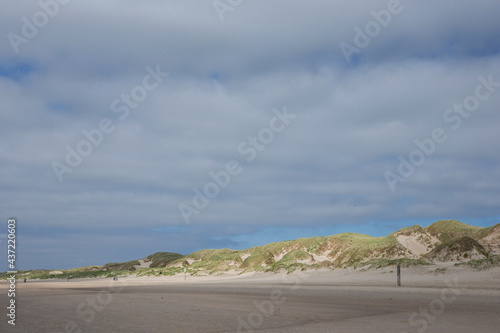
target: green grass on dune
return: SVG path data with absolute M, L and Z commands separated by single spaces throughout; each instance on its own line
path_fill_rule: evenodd
M 139 269 L 135 272 L 133 273 L 136 273 L 138 277 L 141 276 L 170 276 L 184 272 L 184 268 L 182 267 L 165 267 L 161 268 L 143 268 Z M 189 270 L 188 270 L 189 275 L 193 271 Z
M 139 261 L 137 260 L 133 260 L 131 261 L 120 263 L 109 263 L 104 266 L 104 269 L 113 270 L 133 271 L 136 270 L 135 266 L 140 265 Z
M 494 226 L 486 228 L 481 227 L 473 226 L 454 220 L 441 220 L 423 229 L 426 231 L 426 232 L 436 237 L 442 241 L 445 242 L 455 239 L 467 236 L 476 240 L 487 235 Z
M 103 268 L 103 266 L 87 266 L 89 267 L 76 268 L 65 270 L 43 270 L 21 271 L 17 271 L 16 278 L 19 280 L 28 279 L 26 280 L 43 279 L 68 279 L 91 278 L 96 278 L 111 277 L 127 275 L 131 272 L 123 270 L 113 270 L 111 271 Z M 4 273 L 0 273 L 0 280 L 5 280 L 10 274 Z M 63 272 L 59 274 L 51 273 L 56 271 Z
M 275 262 L 274 255 L 272 252 L 266 249 L 262 248 L 257 248 L 252 251 L 253 250 L 248 250 L 251 254 L 250 256 L 245 259 L 241 266 L 243 268 L 247 268 L 256 266 L 269 265 L 273 264 Z
M 457 263 L 454 265 L 459 266 L 468 266 L 478 271 L 490 269 L 496 267 L 500 267 L 500 255 L 492 255 L 487 258 L 474 260 L 470 260 L 466 262 L 462 263 Z
M 178 253 L 164 252 L 157 252 L 157 253 L 150 255 L 145 259 L 151 261 L 149 267 L 152 268 L 160 267 L 164 267 L 172 262 L 180 259 L 184 257 L 184 255 Z
M 476 267 L 489 267 L 497 264 L 500 260 L 496 257 L 490 258 L 488 252 L 476 241 L 492 232 L 496 232 L 500 224 L 487 228 L 475 227 L 453 220 L 442 220 L 424 228 L 418 225 L 407 227 L 394 232 L 385 237 L 377 237 L 356 233 L 346 233 L 276 242 L 243 250 L 219 249 L 206 249 L 186 255 L 168 252 L 158 252 L 147 257 L 144 261 L 149 262 L 149 267 L 135 270 L 140 261 L 134 260 L 122 263 L 109 263 L 104 266 L 91 266 L 67 270 L 61 270 L 63 274 L 54 274 L 47 270 L 40 270 L 18 273 L 35 278 L 60 278 L 109 277 L 133 272 L 140 276 L 172 275 L 182 273 L 185 267 L 190 275 L 216 274 L 234 269 L 241 273 L 251 271 L 274 272 L 285 271 L 289 273 L 298 270 L 325 268 L 369 267 L 378 268 L 400 264 L 404 267 L 429 264 L 429 260 L 462 258 L 470 259 L 469 253 L 473 250 L 483 254 L 488 260 L 471 260 L 470 265 Z M 416 236 L 417 240 L 432 250 L 428 256 L 417 256 L 413 254 L 396 239 L 397 235 Z M 437 237 L 440 241 L 433 244 L 430 235 Z M 0 279 L 5 279 L 7 274 L 0 274 Z M 319 260 L 317 256 L 324 257 Z
M 448 260 L 453 258 L 457 259 L 457 256 L 467 258 L 468 254 L 472 251 L 476 251 L 480 254 L 487 258 L 490 255 L 488 251 L 474 239 L 468 236 L 464 236 L 456 239 L 449 239 L 437 245 L 432 251 L 428 253 L 425 257 L 431 259 L 439 258 L 441 260 Z
M 303 250 L 295 249 L 297 250 L 292 250 L 283 256 L 279 261 L 275 261 L 271 263 L 266 271 L 274 272 L 278 272 L 282 270 L 286 270 L 289 274 L 290 273 L 298 269 L 306 268 L 310 266 L 296 261 L 301 260 L 310 260 L 314 258 L 307 252 Z
M 195 260 L 189 267 L 198 270 L 202 269 L 212 272 L 218 270 L 227 270 L 233 268 L 239 268 L 245 271 L 251 270 L 276 272 L 283 270 L 290 272 L 298 269 L 332 267 L 337 266 L 348 267 L 363 261 L 371 257 L 383 258 L 389 256 L 403 255 L 406 251 L 392 234 L 386 237 L 375 237 L 354 233 L 345 233 L 337 235 L 323 237 L 303 238 L 294 240 L 272 243 L 239 251 L 226 249 L 214 250 L 204 250 L 193 253 L 184 258 Z M 330 252 L 329 259 L 323 263 L 314 262 L 312 254 L 324 254 Z M 241 261 L 242 255 L 246 256 L 245 260 Z M 281 259 L 277 260 L 280 255 L 284 255 Z
M 225 271 L 234 268 L 238 268 L 242 263 L 241 255 L 240 251 L 233 250 L 227 249 L 222 249 L 214 250 L 210 249 L 208 250 L 204 250 L 198 251 L 184 257 L 184 261 L 190 259 L 195 261 L 190 265 L 188 265 L 189 268 L 196 271 L 200 270 L 204 270 L 210 273 L 217 271 Z
M 405 254 L 406 249 L 399 243 L 394 235 L 390 235 L 385 237 L 377 237 L 377 238 L 369 236 L 357 234 L 340 234 L 340 239 L 349 246 L 344 248 L 344 249 L 337 257 L 336 262 L 344 267 L 348 267 L 364 261 L 371 257 L 380 258 L 396 256 Z
M 396 233 L 401 235 L 410 236 L 411 234 L 424 232 L 424 228 L 423 228 L 419 225 L 414 225 L 412 226 L 403 228 L 391 234 L 391 235 L 396 234 Z

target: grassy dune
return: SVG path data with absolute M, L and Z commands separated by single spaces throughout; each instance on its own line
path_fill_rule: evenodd
M 435 261 L 463 261 L 456 264 L 463 264 L 478 269 L 486 269 L 500 265 L 499 253 L 493 253 L 478 242 L 488 245 L 494 239 L 500 239 L 500 224 L 486 228 L 471 226 L 455 220 L 442 220 L 424 228 L 418 225 L 404 228 L 384 237 L 376 237 L 355 233 L 345 233 L 323 237 L 304 238 L 272 243 L 243 250 L 219 249 L 206 249 L 186 255 L 168 252 L 159 252 L 142 259 L 149 267 L 141 267 L 138 260 L 119 263 L 109 263 L 103 266 L 90 266 L 59 271 L 37 270 L 18 273 L 18 278 L 40 279 L 57 278 L 110 277 L 134 274 L 138 276 L 171 275 L 182 273 L 186 269 L 188 274 L 193 275 L 219 274 L 226 271 L 233 270 L 241 273 L 251 271 L 277 272 L 281 271 L 292 272 L 298 270 L 325 268 L 380 268 L 399 264 L 405 267 L 417 265 L 427 265 Z M 398 236 L 411 240 L 425 250 L 425 254 L 417 254 L 398 240 Z M 0 279 L 5 279 L 8 275 L 2 272 Z M 500 247 L 500 241 L 489 248 Z

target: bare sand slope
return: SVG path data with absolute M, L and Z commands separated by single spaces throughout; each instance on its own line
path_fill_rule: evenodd
M 109 279 L 85 280 L 66 282 L 38 282 L 18 283 L 17 308 L 18 317 L 16 328 L 7 324 L 6 317 L 0 321 L 0 332 L 232 332 L 445 332 L 498 332 L 500 325 L 500 287 L 497 283 L 498 269 L 482 272 L 462 270 L 435 275 L 419 268 L 412 272 L 413 280 L 406 279 L 406 286 L 397 288 L 390 269 L 364 272 L 360 271 L 311 271 L 298 274 L 249 274 L 239 277 L 193 278 L 183 281 L 183 276 L 171 278 L 127 278 L 114 282 Z M 5 309 L 7 297 L 1 296 L 1 308 Z M 0 287 L 1 294 L 6 294 L 6 286 L 3 282 Z M 409 276 L 411 270 L 402 270 Z

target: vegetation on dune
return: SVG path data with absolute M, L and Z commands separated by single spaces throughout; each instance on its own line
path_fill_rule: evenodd
M 457 263 L 454 265 L 458 266 L 461 266 L 466 265 L 478 271 L 485 270 L 496 267 L 500 267 L 500 255 L 492 255 L 487 258 L 481 259 L 475 259 L 462 263 Z
M 342 241 L 351 243 L 349 244 L 351 245 L 339 254 L 336 261 L 343 267 L 348 267 L 367 260 L 369 258 L 373 258 L 388 259 L 397 256 L 402 256 L 406 253 L 406 249 L 399 243 L 394 235 L 390 235 L 385 237 L 379 237 L 377 238 L 364 235 L 354 234 L 342 234 Z
M 139 261 L 137 260 L 133 260 L 131 261 L 120 263 L 109 263 L 104 266 L 104 270 L 116 270 L 131 271 L 135 271 L 136 267 L 134 266 L 140 265 Z
M 131 272 L 123 270 L 111 270 L 106 269 L 102 266 L 89 266 L 87 267 L 76 268 L 65 270 L 43 270 L 21 271 L 17 271 L 16 278 L 19 280 L 28 279 L 26 280 L 43 279 L 73 279 L 88 278 L 111 277 L 127 275 Z M 9 275 L 6 273 L 0 273 L 0 279 L 5 280 Z
M 184 272 L 184 268 L 182 267 L 166 267 L 162 268 L 141 268 L 139 269 L 135 272 L 138 277 L 141 276 L 171 276 Z
M 342 234 L 333 235 L 328 237 L 329 240 L 334 241 L 339 241 L 343 243 L 350 244 L 355 244 L 361 242 L 369 241 L 375 239 L 375 237 L 367 235 L 356 233 L 340 233 Z
M 484 228 L 486 232 L 487 233 L 483 234 L 485 235 L 480 237 L 485 237 L 495 232 L 500 231 L 500 223 L 490 227 Z
M 424 228 L 419 225 L 414 225 L 412 226 L 403 228 L 391 234 L 392 235 L 398 234 L 399 235 L 409 236 L 416 233 L 420 233 L 424 232 Z
M 299 239 L 273 243 L 262 246 L 274 255 L 279 255 L 281 252 L 301 249 L 310 253 L 316 253 L 321 252 L 322 246 L 327 240 L 327 237 L 314 237 L 310 238 L 299 238 Z
M 216 250 L 211 249 L 207 250 L 198 251 L 186 256 L 182 259 L 173 263 L 182 263 L 183 266 L 187 266 L 189 269 L 194 270 L 194 274 L 199 271 L 205 271 L 210 274 L 211 274 L 217 271 L 226 271 L 235 268 L 239 268 L 243 261 L 242 262 L 240 251 L 225 249 L 218 249 Z M 189 265 L 187 260 L 192 260 L 193 262 Z
M 12 275 L 6 272 L 2 272 L 1 274 L 0 272 L 0 280 L 5 280 L 11 276 Z M 29 272 L 31 271 L 28 271 L 18 270 L 16 275 L 18 276 Z
M 158 252 L 156 253 L 151 255 L 146 258 L 146 260 L 151 262 L 152 263 L 148 266 L 151 268 L 162 267 L 164 267 L 172 262 L 173 262 L 182 258 L 184 258 L 184 255 L 178 253 L 164 252 Z
M 333 262 L 324 260 L 326 261 L 317 262 L 309 266 L 309 268 L 314 269 L 323 269 L 321 268 L 333 269 L 335 268 L 335 264 Z
M 239 251 L 223 248 L 225 249 L 207 249 L 198 251 L 185 256 L 186 259 L 199 260 L 205 260 L 212 259 L 218 256 L 230 255 L 238 253 Z
M 251 255 L 245 259 L 241 266 L 243 268 L 247 268 L 255 266 L 261 266 L 265 265 L 265 266 L 273 264 L 275 262 L 274 255 L 271 251 L 264 247 L 260 248 L 256 248 L 256 249 L 252 251 L 250 249 Z
M 453 220 L 437 221 L 426 228 L 416 225 L 398 230 L 385 237 L 374 237 L 357 233 L 345 233 L 323 237 L 304 238 L 272 243 L 243 250 L 219 249 L 208 249 L 195 252 L 184 256 L 178 253 L 158 252 L 143 259 L 150 263 L 148 268 L 136 268 L 141 263 L 137 260 L 120 263 L 109 263 L 104 266 L 91 266 L 59 271 L 38 270 L 25 272 L 19 271 L 18 278 L 63 278 L 110 277 L 134 273 L 138 276 L 167 276 L 183 273 L 185 268 L 190 275 L 218 274 L 230 270 L 235 270 L 241 273 L 250 271 L 267 272 L 276 272 L 285 271 L 289 273 L 298 270 L 326 268 L 330 269 L 347 267 L 373 269 L 399 265 L 406 267 L 431 264 L 431 260 L 469 260 L 466 264 L 476 269 L 486 269 L 500 265 L 500 256 L 490 254 L 478 241 L 497 230 L 500 224 L 487 228 L 475 227 Z M 412 253 L 408 247 L 397 240 L 400 235 L 412 237 L 418 243 L 423 244 L 429 253 L 419 256 Z M 436 237 L 440 241 L 431 245 L 434 240 L 431 236 Z M 8 274 L 2 273 L 0 279 L 6 279 Z M 490 238 L 495 239 L 496 233 Z M 478 259 L 483 255 L 485 259 Z
M 281 270 L 285 270 L 290 273 L 298 269 L 306 268 L 310 265 L 299 262 L 297 262 L 303 260 L 310 261 L 314 261 L 314 260 L 311 254 L 303 250 L 296 249 L 289 252 L 284 255 L 283 258 L 278 261 L 271 263 L 266 271 L 274 272 L 278 272 Z
M 435 223 L 423 229 L 429 234 L 438 238 L 441 242 L 447 242 L 459 238 L 466 236 L 477 240 L 478 239 L 488 234 L 493 227 L 485 228 L 468 225 L 464 223 L 454 220 L 442 220 Z
M 477 251 L 477 253 L 482 255 L 487 258 L 489 255 L 488 251 L 474 239 L 468 236 L 464 236 L 457 239 L 450 239 L 439 244 L 430 252 L 426 256 L 427 258 L 432 259 L 448 260 L 453 259 L 463 258 L 467 259 L 472 251 Z

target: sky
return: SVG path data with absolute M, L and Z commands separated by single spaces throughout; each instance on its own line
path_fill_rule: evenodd
M 424 227 L 442 219 L 454 219 L 477 226 L 500 224 L 500 156 L 498 152 L 500 91 L 500 2 L 491 0 L 465 1 L 396 0 L 377 1 L 217 0 L 213 1 L 107 0 L 5 1 L 0 12 L 0 214 L 0 271 L 7 271 L 7 219 L 16 218 L 16 269 L 60 269 L 140 259 L 159 251 L 188 253 L 207 248 L 243 249 L 275 241 L 356 231 L 378 237 L 417 223 Z

